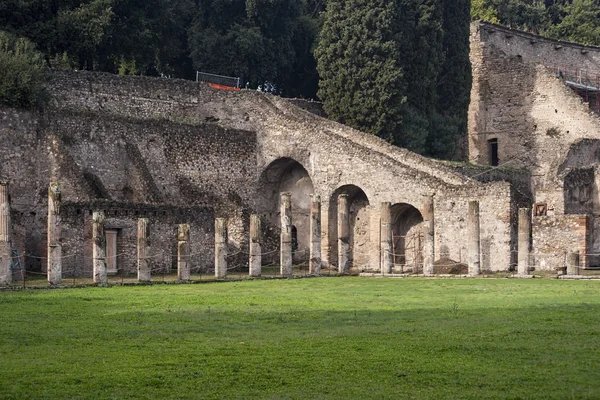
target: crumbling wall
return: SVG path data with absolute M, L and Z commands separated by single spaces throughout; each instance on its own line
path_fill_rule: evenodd
M 585 215 L 563 215 L 561 216 L 543 216 L 533 217 L 532 224 L 533 246 L 533 250 L 531 258 L 532 264 L 536 269 L 544 270 L 548 270 L 565 266 L 567 254 L 573 252 L 579 252 L 580 256 L 580 265 L 585 266 L 589 264 L 588 258 L 591 229 L 589 217 Z
M 244 250 L 250 213 L 260 211 L 268 229 L 267 244 L 276 245 L 277 192 L 266 202 L 264 192 L 273 189 L 260 179 L 266 169 L 279 160 L 290 160 L 303 168 L 307 173 L 288 186 L 280 184 L 275 190 L 298 190 L 297 206 L 308 204 L 308 191 L 313 191 L 322 198 L 322 252 L 325 265 L 335 266 L 335 194 L 350 186 L 360 189 L 365 195 L 350 211 L 353 222 L 352 240 L 356 243 L 355 267 L 378 270 L 380 257 L 379 216 L 382 202 L 411 205 L 423 212 L 425 200 L 435 196 L 435 226 L 437 259 L 447 247 L 448 256 L 461 262 L 466 258 L 465 238 L 468 201 L 479 200 L 481 208 L 481 225 L 485 256 L 484 269 L 508 269 L 516 231 L 513 222 L 514 197 L 509 182 L 482 183 L 456 172 L 441 163 L 393 146 L 375 137 L 324 119 L 293 106 L 286 100 L 254 91 L 229 92 L 216 90 L 193 82 L 81 72 L 60 72 L 55 74 L 49 88 L 54 95 L 51 107 L 41 115 L 31 115 L 31 120 L 39 122 L 25 165 L 7 172 L 11 181 L 18 181 L 22 168 L 27 169 L 41 157 L 43 166 L 25 178 L 29 186 L 39 185 L 37 204 L 30 201 L 24 209 L 45 215 L 45 188 L 51 178 L 63 181 L 63 202 L 74 205 L 66 221 L 73 231 L 65 235 L 65 249 L 81 253 L 75 238 L 79 236 L 89 237 L 89 211 L 95 209 L 108 210 L 108 225 L 121 231 L 121 248 L 130 250 L 136 218 L 146 213 L 161 235 L 154 248 L 166 254 L 172 251 L 176 223 L 193 221 L 192 231 L 202 232 L 200 242 L 210 248 L 202 262 L 211 266 L 213 217 L 229 217 L 230 246 Z M 283 168 L 280 175 L 294 178 L 294 173 Z M 32 192 L 22 190 L 16 196 L 23 199 Z M 174 218 L 172 209 L 184 210 Z M 89 259 L 89 250 L 83 249 L 84 259 Z M 130 271 L 131 264 L 124 263 L 123 270 Z M 312 185 L 299 185 L 303 179 Z
M 573 169 L 592 168 L 600 160 L 595 153 L 581 158 L 581 141 L 595 141 L 600 138 L 600 120 L 574 91 L 568 88 L 551 67 L 571 67 L 596 71 L 600 62 L 600 48 L 572 44 L 545 38 L 486 23 L 473 23 L 471 30 L 471 58 L 474 80 L 469 111 L 469 158 L 472 163 L 489 164 L 493 161 L 529 170 L 531 174 L 531 203 L 543 204 L 544 216 L 557 218 L 556 224 L 562 226 L 562 215 L 584 213 L 594 220 L 600 201 L 593 177 L 587 172 L 586 184 L 572 187 L 575 181 L 580 182 L 583 172 L 573 172 Z M 557 228 L 545 237 L 554 237 L 557 246 L 570 243 L 571 233 Z M 588 248 L 593 252 L 600 250 L 594 243 L 598 241 L 588 232 Z M 556 259 L 543 264 L 549 269 L 559 266 Z M 497 160 L 492 160 L 494 153 L 493 144 L 497 139 Z M 535 244 L 548 243 L 548 240 L 542 241 L 533 239 Z

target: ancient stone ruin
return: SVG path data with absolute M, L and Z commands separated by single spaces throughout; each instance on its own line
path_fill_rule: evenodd
M 327 269 L 343 274 L 370 273 L 435 275 L 443 265 L 465 265 L 464 273 L 475 275 L 488 271 L 512 271 L 526 277 L 532 269 L 551 270 L 564 267 L 569 257 L 572 269 L 597 265 L 600 236 L 595 235 L 599 193 L 600 121 L 580 98 L 547 63 L 552 60 L 590 68 L 600 65 L 600 49 L 553 41 L 490 24 L 474 23 L 471 37 L 474 78 L 466 149 L 471 163 L 486 165 L 452 164 L 425 158 L 299 108 L 285 99 L 254 91 L 221 91 L 195 82 L 83 72 L 54 72 L 49 87 L 52 97 L 51 106 L 42 113 L 0 108 L 0 282 L 6 284 L 11 282 L 10 264 L 15 253 L 22 257 L 27 270 L 45 272 L 51 284 L 60 284 L 62 276 L 78 273 L 104 285 L 111 274 L 138 274 L 139 281 L 147 281 L 155 271 L 177 271 L 180 280 L 188 279 L 192 270 L 225 277 L 230 263 L 244 264 L 250 276 L 259 276 L 264 263 L 278 264 L 282 276 L 294 274 L 294 265 L 304 264 L 313 275 Z

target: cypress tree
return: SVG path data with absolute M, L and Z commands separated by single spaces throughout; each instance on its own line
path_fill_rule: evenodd
M 428 138 L 431 134 L 431 120 L 436 109 L 437 99 L 437 81 L 443 61 L 442 40 L 443 36 L 442 25 L 442 9 L 439 0 L 400 0 L 402 13 L 412 20 L 402 26 L 405 37 L 411 37 L 409 44 L 403 52 L 402 60 L 407 76 L 407 103 L 404 109 L 404 140 L 400 142 L 404 146 L 414 151 L 424 154 L 429 154 L 427 146 Z
M 402 105 L 404 101 L 405 85 L 400 57 L 398 32 L 394 29 L 399 17 L 396 3 L 385 0 L 330 0 L 327 5 L 324 24 L 319 44 L 315 52 L 320 79 L 318 95 L 324 102 L 325 110 L 331 118 L 353 127 L 389 140 L 396 138 L 401 124 Z
M 392 2 L 377 0 L 331 0 L 328 4 L 320 42 L 316 53 L 320 78 L 319 94 L 330 117 L 358 129 L 375 134 L 395 144 L 423 154 L 438 157 L 455 158 L 456 144 L 466 132 L 466 119 L 471 79 L 469 58 L 469 0 L 397 0 Z
M 443 37 L 442 44 L 444 61 L 441 65 L 436 85 L 437 99 L 435 114 L 432 119 L 432 125 L 427 146 L 429 154 L 434 157 L 451 159 L 459 157 L 457 145 L 462 137 L 466 134 L 472 75 L 469 57 L 469 35 L 470 31 L 469 16 L 470 0 L 442 0 L 443 16 Z

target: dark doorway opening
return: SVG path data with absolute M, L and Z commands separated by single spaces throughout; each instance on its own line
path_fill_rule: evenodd
M 498 166 L 499 164 L 498 149 L 498 140 L 499 139 L 496 138 L 488 140 L 488 144 L 490 159 L 490 165 L 493 166 Z

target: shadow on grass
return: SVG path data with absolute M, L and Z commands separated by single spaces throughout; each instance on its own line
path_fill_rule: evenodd
M 102 290 L 62 291 L 68 295 L 39 295 L 0 296 L 1 325 L 0 390 L 4 398 L 398 398 L 593 398 L 600 390 L 600 333 L 600 304 L 590 303 L 586 297 L 558 292 L 545 298 L 527 296 L 526 291 L 514 286 L 500 286 L 494 295 L 474 301 L 469 293 L 439 291 L 439 302 L 420 294 L 423 305 L 408 302 L 413 296 L 405 293 L 394 298 L 389 291 L 382 294 L 370 287 L 363 299 L 348 299 L 363 292 L 319 293 L 302 296 L 292 289 L 261 291 L 240 282 L 207 294 L 186 290 L 174 294 L 160 288 L 118 288 Z

